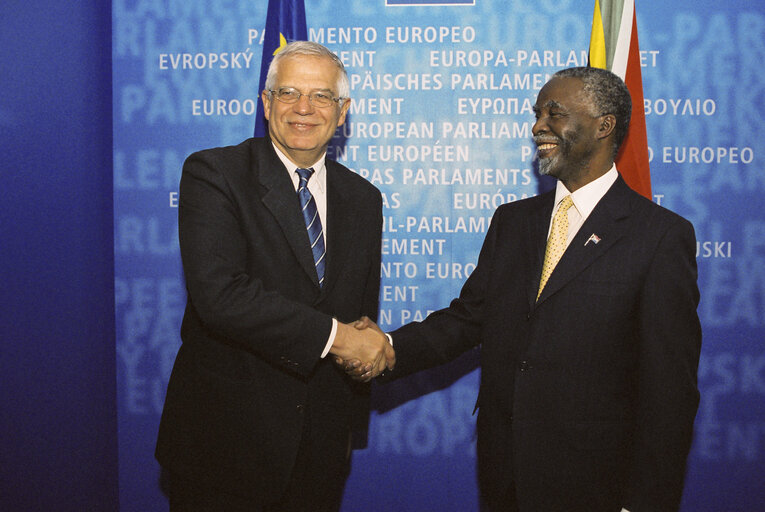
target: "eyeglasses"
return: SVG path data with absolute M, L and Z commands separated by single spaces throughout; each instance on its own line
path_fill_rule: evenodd
M 274 96 L 280 101 L 286 104 L 293 104 L 299 101 L 301 96 L 307 96 L 310 104 L 316 107 L 328 107 L 337 102 L 340 106 L 348 98 L 337 97 L 333 97 L 329 94 L 325 92 L 313 92 L 308 94 L 302 93 L 295 88 L 287 87 L 283 87 L 276 90 L 269 90 L 269 93 Z

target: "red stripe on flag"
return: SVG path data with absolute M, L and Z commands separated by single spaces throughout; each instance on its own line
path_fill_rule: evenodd
M 652 199 L 644 107 L 642 80 L 636 20 L 636 15 L 633 15 L 632 29 L 627 66 L 625 75 L 625 82 L 630 92 L 632 103 L 632 111 L 629 131 L 616 160 L 616 166 L 627 184 L 634 190 L 647 198 Z

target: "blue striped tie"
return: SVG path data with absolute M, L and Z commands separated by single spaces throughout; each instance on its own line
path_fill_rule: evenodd
M 299 198 L 303 216 L 307 229 L 314 258 L 315 266 L 318 278 L 319 286 L 323 285 L 326 260 L 325 259 L 326 252 L 322 227 L 315 200 L 308 189 L 308 181 L 315 170 L 311 169 L 298 168 L 296 170 L 300 179 L 297 192 Z

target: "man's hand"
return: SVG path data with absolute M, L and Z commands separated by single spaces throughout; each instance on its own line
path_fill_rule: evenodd
M 336 338 L 329 352 L 334 356 L 337 363 L 341 365 L 351 377 L 359 381 L 367 382 L 378 375 L 387 368 L 392 369 L 395 364 L 395 353 L 382 332 L 377 325 L 365 316 L 351 325 L 338 322 L 338 328 Z
M 355 329 L 361 331 L 372 331 L 377 333 L 385 338 L 387 347 L 385 353 L 385 366 L 381 368 L 357 358 L 351 359 L 336 357 L 336 361 L 346 372 L 350 376 L 354 379 L 359 381 L 366 382 L 377 376 L 386 368 L 392 370 L 395 365 L 395 353 L 393 349 L 387 341 L 387 338 L 381 329 L 371 320 L 368 317 L 364 316 L 352 324 Z

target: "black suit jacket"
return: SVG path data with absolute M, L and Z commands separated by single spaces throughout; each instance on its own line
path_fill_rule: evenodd
M 320 358 L 330 333 L 332 316 L 345 323 L 365 315 L 376 318 L 378 307 L 382 216 L 380 192 L 367 181 L 335 162 L 327 160 L 327 262 L 324 287 L 319 288 L 307 233 L 295 189 L 269 139 L 249 139 L 236 146 L 206 150 L 191 155 L 184 164 L 180 187 L 179 218 L 180 245 L 188 299 L 181 330 L 182 343 L 170 378 L 155 454 L 162 465 L 177 474 L 241 495 L 279 497 L 293 468 L 306 416 L 310 414 L 311 429 L 326 432 L 323 448 L 334 453 L 347 451 L 350 428 L 365 426 L 368 418 L 368 388 L 351 382 L 329 359 Z
M 624 506 L 632 512 L 677 510 L 681 495 L 685 468 L 699 396 L 696 375 L 702 334 L 696 311 L 699 298 L 693 228 L 686 220 L 636 194 L 619 178 L 588 217 L 554 270 L 538 302 L 536 299 L 555 192 L 501 206 L 495 213 L 476 268 L 463 287 L 459 298 L 421 323 L 410 324 L 392 333 L 398 361 L 390 379 L 449 360 L 468 348 L 481 344 L 481 379 L 477 425 L 479 476 L 483 495 L 493 510 L 618 512 Z M 593 233 L 601 240 L 587 242 Z

